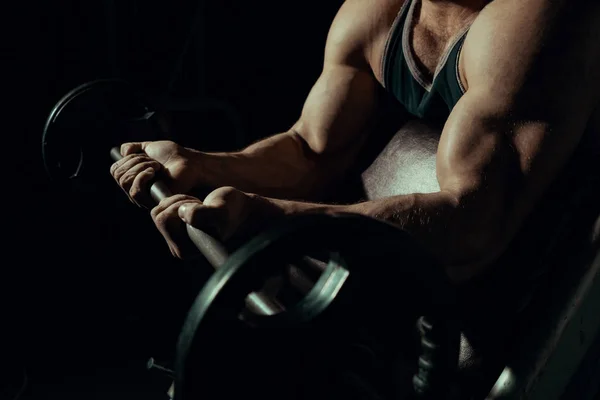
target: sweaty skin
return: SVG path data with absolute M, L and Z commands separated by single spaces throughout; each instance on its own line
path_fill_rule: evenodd
M 422 0 L 419 15 L 412 29 L 411 48 L 423 72 L 431 76 L 448 41 L 466 21 L 474 19 L 460 56 L 459 75 L 467 91 L 452 111 L 444 127 L 437 152 L 437 176 L 440 192 L 404 195 L 349 205 L 312 204 L 351 166 L 366 136 L 378 105 L 377 94 L 381 87 L 380 64 L 387 34 L 404 0 L 347 0 L 339 11 L 328 34 L 323 72 L 309 94 L 299 119 L 289 130 L 256 143 L 239 152 L 212 154 L 186 149 L 169 142 L 124 143 L 121 150 L 125 157 L 111 168 L 112 175 L 136 202 L 144 204 L 144 188 L 158 168 L 148 163 L 150 157 L 158 162 L 176 193 L 183 194 L 196 185 L 218 188 L 203 201 L 176 195 L 155 207 L 151 214 L 175 256 L 183 257 L 182 242 L 175 238 L 182 220 L 202 229 L 213 229 L 225 240 L 263 217 L 319 212 L 330 213 L 347 212 L 361 214 L 389 221 L 412 233 L 444 263 L 451 278 L 461 281 L 479 273 L 502 253 L 523 222 L 575 150 L 598 107 L 600 95 L 600 5 L 597 1 L 537 0 L 496 0 L 490 3 L 478 0 Z

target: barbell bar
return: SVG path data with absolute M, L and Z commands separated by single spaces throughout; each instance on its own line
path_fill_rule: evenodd
M 212 266 L 216 269 L 223 265 L 229 257 L 229 255 L 224 245 L 218 240 L 206 233 L 186 223 L 186 230 L 190 239 L 200 252 Z M 285 310 L 280 304 L 261 293 L 254 292 L 249 294 L 246 300 L 246 304 L 249 310 L 257 314 L 264 315 L 273 315 Z M 173 195 L 164 182 L 158 180 L 151 185 L 149 190 L 151 198 L 157 203 Z M 110 151 L 111 158 L 116 162 L 123 158 L 118 147 L 113 147 Z

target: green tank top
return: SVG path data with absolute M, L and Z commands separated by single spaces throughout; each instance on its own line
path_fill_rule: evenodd
M 434 75 L 433 82 L 428 82 L 419 70 L 412 54 L 409 40 L 415 6 L 418 0 L 406 0 L 393 25 L 385 47 L 382 63 L 382 74 L 384 86 L 406 109 L 412 115 L 434 122 L 443 123 L 448 117 L 452 109 L 465 92 L 458 73 L 458 61 L 463 42 L 470 25 L 464 27 L 456 36 L 445 52 Z

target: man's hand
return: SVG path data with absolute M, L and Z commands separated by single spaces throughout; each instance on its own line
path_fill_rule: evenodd
M 121 145 L 121 153 L 123 158 L 112 165 L 110 169 L 111 175 L 134 202 L 141 206 L 150 208 L 152 204 L 149 194 L 149 184 L 160 170 L 160 179 L 164 181 L 172 192 L 178 194 L 187 193 L 199 183 L 199 172 L 195 162 L 198 157 L 199 153 L 181 146 L 171 141 L 157 141 L 155 142 L 127 143 Z
M 252 194 L 248 194 L 231 187 L 222 187 L 211 192 L 203 202 L 194 197 L 185 195 L 175 195 L 164 200 L 151 210 L 152 219 L 167 242 L 172 253 L 176 257 L 182 259 L 197 253 L 186 232 L 185 224 L 187 224 L 206 232 L 224 241 L 257 228 L 280 213 L 278 207 L 268 200 Z

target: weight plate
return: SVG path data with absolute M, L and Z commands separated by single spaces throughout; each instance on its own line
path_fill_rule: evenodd
M 112 146 L 128 141 L 128 137 L 122 126 L 123 122 L 142 119 L 150 114 L 150 109 L 143 102 L 132 86 L 125 81 L 114 79 L 106 79 L 89 82 L 79 86 L 69 92 L 57 102 L 47 118 L 42 137 L 42 154 L 44 166 L 50 179 L 58 183 L 79 179 L 84 175 L 96 175 L 95 172 L 103 171 L 107 175 L 107 169 L 110 164 L 109 151 Z

